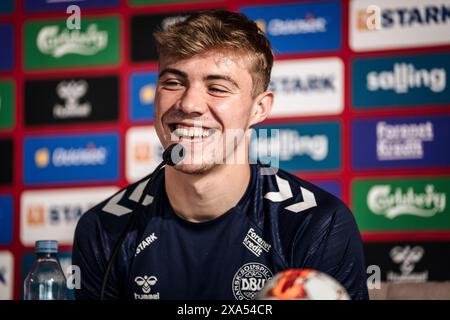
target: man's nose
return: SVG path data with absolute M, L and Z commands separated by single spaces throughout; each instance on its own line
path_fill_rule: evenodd
M 182 111 L 187 114 L 202 114 L 206 112 L 207 106 L 206 102 L 203 96 L 200 88 L 192 86 L 187 87 L 178 104 L 178 109 Z

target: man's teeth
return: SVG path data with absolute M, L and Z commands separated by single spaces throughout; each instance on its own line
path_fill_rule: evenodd
M 210 136 L 213 130 L 209 130 L 198 127 L 193 127 L 191 128 L 177 128 L 174 130 L 174 134 L 179 137 L 188 138 L 205 138 Z

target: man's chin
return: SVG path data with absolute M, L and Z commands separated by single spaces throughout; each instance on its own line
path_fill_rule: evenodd
M 208 172 L 216 166 L 218 164 L 210 163 L 209 163 L 187 164 L 182 162 L 173 167 L 178 171 L 186 174 L 199 175 L 204 174 Z

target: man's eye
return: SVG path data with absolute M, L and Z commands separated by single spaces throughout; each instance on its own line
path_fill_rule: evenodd
M 224 88 L 216 87 L 210 87 L 209 90 L 210 92 L 217 93 L 226 93 L 229 91 L 225 89 Z
M 163 86 L 165 87 L 174 89 L 175 88 L 180 88 L 184 85 L 181 82 L 172 80 L 168 80 L 163 82 Z

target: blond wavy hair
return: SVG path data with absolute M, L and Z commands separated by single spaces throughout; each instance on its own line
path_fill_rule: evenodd
M 224 50 L 229 50 L 235 54 L 242 54 L 248 57 L 249 64 L 248 69 L 253 81 L 252 90 L 252 95 L 255 96 L 267 90 L 269 84 L 271 71 L 273 64 L 273 52 L 269 41 L 256 23 L 249 19 L 243 14 L 220 9 L 207 10 L 194 13 L 183 20 L 171 25 L 165 29 L 154 32 L 155 45 L 160 57 L 163 56 L 175 59 L 180 60 L 215 49 Z

